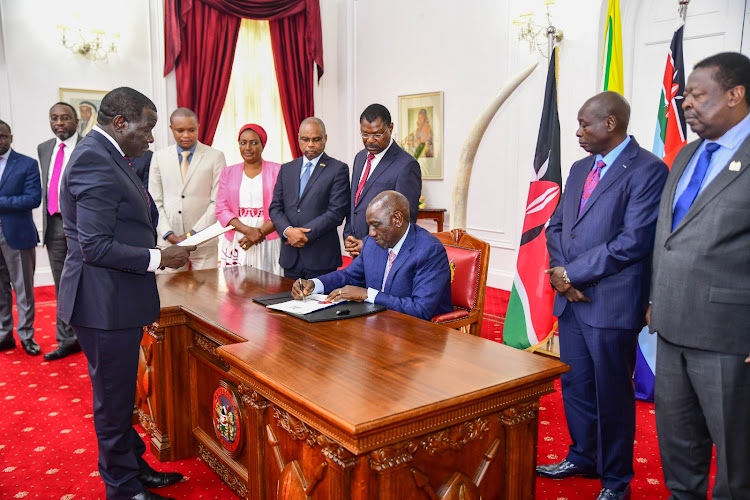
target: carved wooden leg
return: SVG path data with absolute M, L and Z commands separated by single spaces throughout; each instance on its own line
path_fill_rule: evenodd
M 268 401 L 252 389 L 240 384 L 238 388 L 242 399 L 247 409 L 247 448 L 248 452 L 246 465 L 248 473 L 248 490 L 249 498 L 254 499 L 264 498 L 265 487 L 264 456 L 264 443 L 265 435 L 264 416 L 266 409 L 271 405 Z
M 506 489 L 504 498 L 510 500 L 524 500 L 534 498 L 536 453 L 536 449 L 538 430 L 537 425 L 539 404 L 538 399 L 530 403 L 520 404 L 502 411 L 500 419 L 506 430 L 506 476 L 505 481 Z
M 413 456 L 418 448 L 418 444 L 413 441 L 407 441 L 391 446 L 381 448 L 370 453 L 370 468 L 378 472 L 378 500 L 388 500 L 399 498 L 403 486 L 399 480 L 401 470 L 413 460 Z

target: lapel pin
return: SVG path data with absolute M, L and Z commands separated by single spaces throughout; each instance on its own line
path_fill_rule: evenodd
M 729 170 L 735 172 L 736 172 L 740 171 L 741 167 L 741 162 L 737 161 L 732 161 L 729 165 Z
M 325 167 L 326 166 L 325 163 L 320 163 L 321 168 Z

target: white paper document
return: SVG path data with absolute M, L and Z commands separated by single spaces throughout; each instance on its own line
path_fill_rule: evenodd
M 302 315 L 323 309 L 347 301 L 327 302 L 325 300 L 327 296 L 326 294 L 312 294 L 307 296 L 305 301 L 293 299 L 285 302 L 267 306 L 270 309 L 278 310 L 284 312 Z
M 216 223 L 198 232 L 178 243 L 179 246 L 186 246 L 199 245 L 234 229 L 230 224 L 223 228 L 218 221 Z

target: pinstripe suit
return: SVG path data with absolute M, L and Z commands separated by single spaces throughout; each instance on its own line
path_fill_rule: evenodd
M 633 443 L 635 428 L 635 404 L 632 380 L 638 332 L 644 324 L 651 254 L 660 195 L 668 173 L 666 164 L 644 149 L 631 137 L 630 142 L 613 162 L 592 193 L 580 215 L 578 211 L 586 178 L 594 165 L 595 155 L 580 160 L 572 166 L 561 201 L 546 231 L 551 267 L 564 266 L 573 286 L 582 292 L 591 302 L 568 302 L 564 296 L 556 295 L 554 313 L 559 319 L 561 360 L 571 366 L 571 371 L 562 376 L 563 398 L 572 442 L 567 460 L 583 469 L 598 472 L 605 488 L 622 491 L 633 476 Z

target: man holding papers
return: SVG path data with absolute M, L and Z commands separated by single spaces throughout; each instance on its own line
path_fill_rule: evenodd
M 302 280 L 302 289 L 297 281 L 292 288 L 292 297 L 298 300 L 312 293 L 328 293 L 328 299 L 333 301 L 346 300 L 379 304 L 387 308 L 429 321 L 434 316 L 452 311 L 449 262 L 444 247 L 437 238 L 421 227 L 409 223 L 410 217 L 409 201 L 401 194 L 394 191 L 384 191 L 375 197 L 368 206 L 366 214 L 369 230 L 369 238 L 365 238 L 360 258 L 356 259 L 345 269 L 332 272 L 311 280 Z

